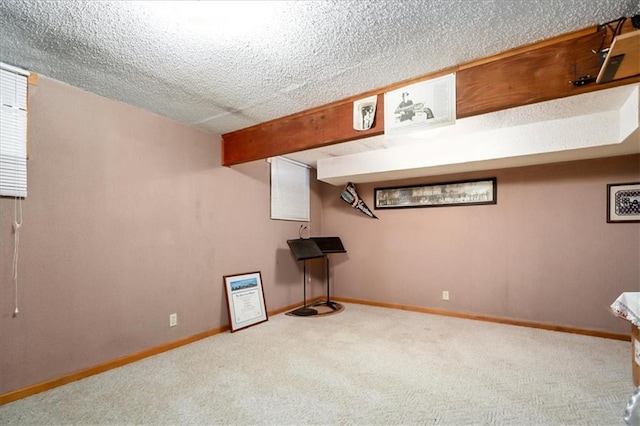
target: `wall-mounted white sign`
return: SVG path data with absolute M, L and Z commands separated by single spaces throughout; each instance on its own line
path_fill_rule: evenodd
M 385 134 L 392 135 L 426 130 L 436 127 L 454 124 L 456 117 L 456 107 L 455 74 L 450 74 L 445 76 L 412 84 L 390 92 L 385 93 L 384 106 L 384 120 Z

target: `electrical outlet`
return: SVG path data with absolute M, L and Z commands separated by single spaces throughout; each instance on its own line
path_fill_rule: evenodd
M 449 291 L 443 291 L 442 294 L 442 300 L 448 301 L 449 299 Z
M 177 313 L 172 313 L 174 314 L 170 314 L 169 319 L 169 326 L 172 327 L 177 326 Z

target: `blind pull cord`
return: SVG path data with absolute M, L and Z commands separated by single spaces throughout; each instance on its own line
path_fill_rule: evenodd
M 18 265 L 19 243 L 19 232 L 23 222 L 22 211 L 22 199 L 18 197 L 14 197 L 14 219 L 13 223 L 14 233 L 14 242 L 13 265 L 13 276 L 15 291 L 15 309 L 13 314 L 13 318 L 17 316 L 19 312 L 18 305 Z

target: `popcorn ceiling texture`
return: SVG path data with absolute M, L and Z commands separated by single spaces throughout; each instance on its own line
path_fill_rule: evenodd
M 640 13 L 639 0 L 484 0 L 423 0 L 255 2 L 56 1 L 4 0 L 0 4 L 0 60 L 89 91 L 221 134 L 352 96 L 458 64 L 589 26 Z

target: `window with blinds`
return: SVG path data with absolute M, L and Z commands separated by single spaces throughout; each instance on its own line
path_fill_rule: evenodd
M 0 190 L 0 196 L 21 197 L 27 197 L 27 80 L 29 73 L 23 70 L 4 64 L 0 62 Z
M 283 157 L 270 158 L 271 168 L 271 219 L 276 219 L 308 222 L 310 219 L 310 179 L 309 167 L 304 164 L 293 161 Z

